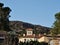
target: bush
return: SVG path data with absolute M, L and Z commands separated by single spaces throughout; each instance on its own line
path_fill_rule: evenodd
M 20 42 L 19 45 L 48 45 L 48 43 L 44 42 L 32 41 L 28 42 Z

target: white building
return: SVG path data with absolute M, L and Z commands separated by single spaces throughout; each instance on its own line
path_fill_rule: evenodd
M 33 34 L 33 29 L 29 28 L 27 29 L 26 30 L 26 34 L 23 34 L 22 38 L 20 35 L 19 39 L 19 43 L 21 40 L 21 42 L 32 41 L 30 40 L 34 41 L 37 40 L 39 42 L 48 42 L 49 41 L 48 38 L 41 34 L 35 35 L 37 34 Z

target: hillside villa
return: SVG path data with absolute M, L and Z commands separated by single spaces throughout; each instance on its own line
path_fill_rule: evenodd
M 33 34 L 33 29 L 32 28 L 28 28 L 27 30 L 26 28 L 26 34 L 23 34 L 23 36 L 19 36 L 19 42 L 31 41 L 36 41 L 37 40 L 39 42 L 49 42 L 48 36 L 47 38 L 45 35 L 41 34 Z

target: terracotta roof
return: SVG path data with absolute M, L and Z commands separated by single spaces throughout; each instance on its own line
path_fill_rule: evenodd
M 38 35 L 33 36 L 35 35 L 25 35 L 27 36 L 23 36 L 23 38 L 41 38 L 43 35 L 40 36 Z
M 32 28 L 28 28 L 25 30 L 34 30 Z

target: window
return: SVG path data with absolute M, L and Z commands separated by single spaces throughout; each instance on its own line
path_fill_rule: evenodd
M 31 34 L 31 32 L 28 32 L 28 34 Z
M 27 35 L 32 35 L 32 31 L 27 31 Z

